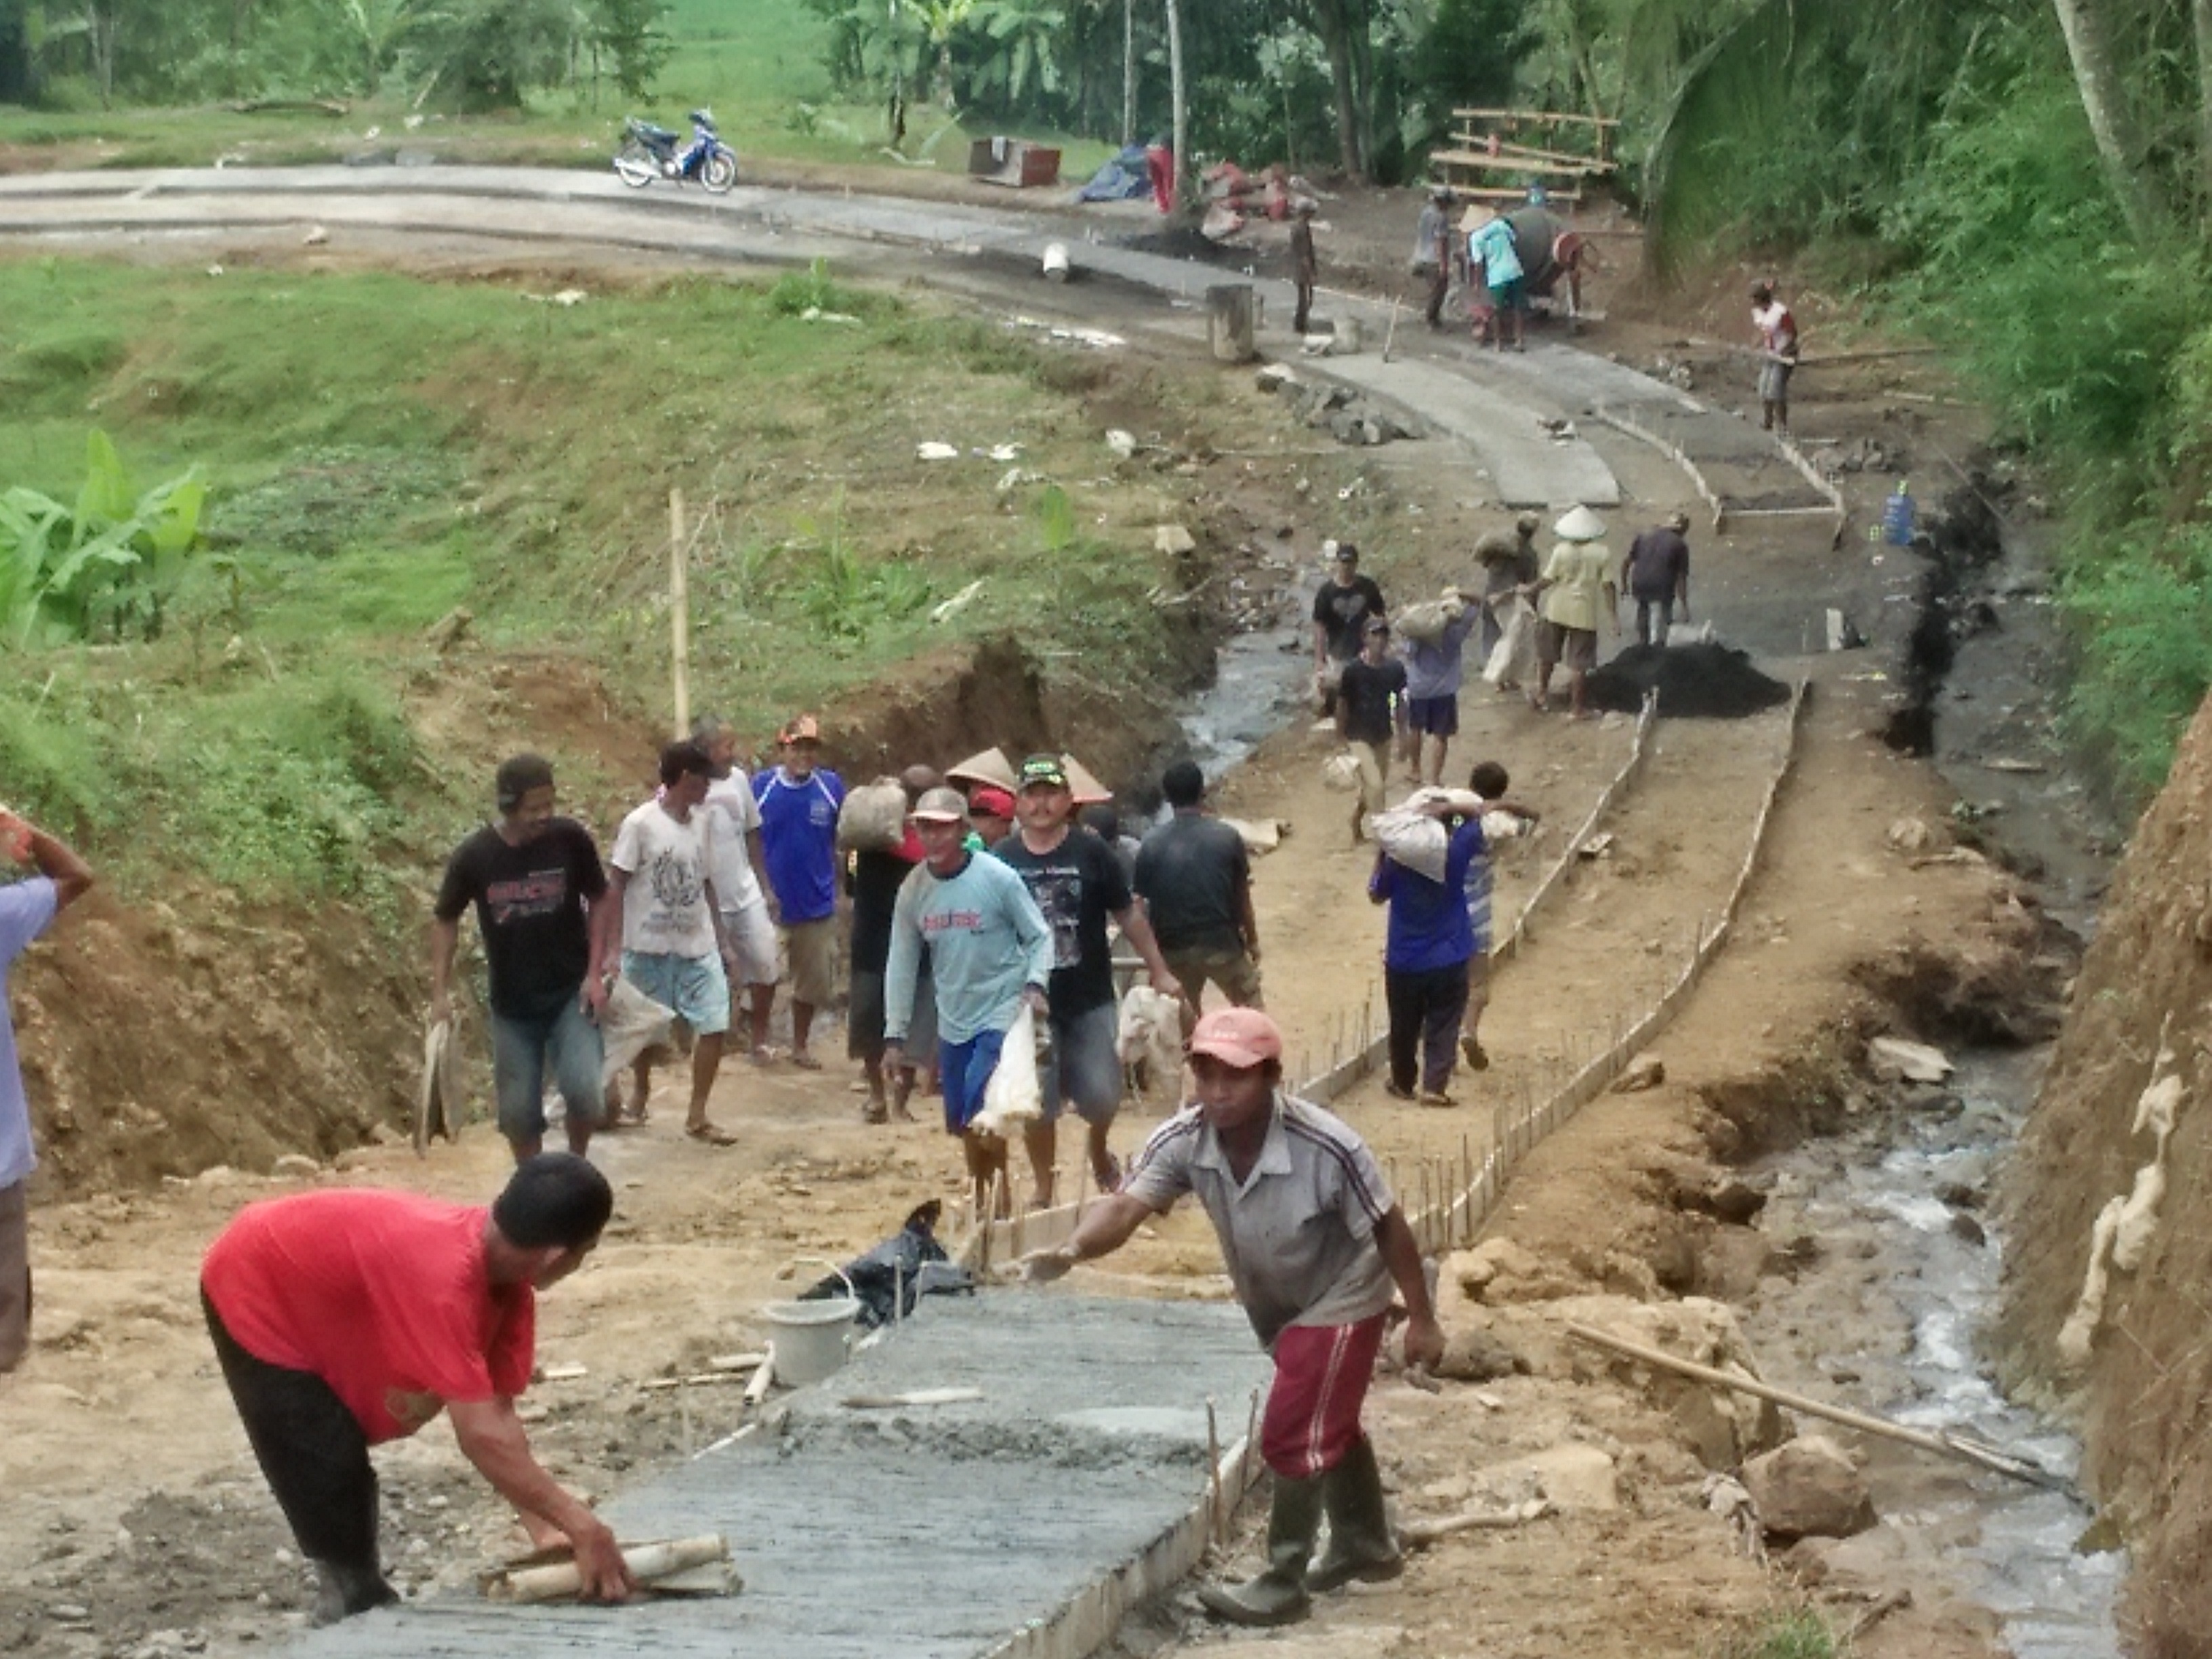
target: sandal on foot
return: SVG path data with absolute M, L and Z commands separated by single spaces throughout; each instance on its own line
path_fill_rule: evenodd
M 1455 1098 L 1443 1091 L 1427 1090 L 1421 1092 L 1418 1098 L 1419 1104 L 1428 1107 L 1439 1108 L 1455 1107 L 1459 1103 Z
M 737 1137 L 710 1121 L 687 1124 L 684 1132 L 688 1137 L 710 1146 L 726 1147 L 736 1145 Z
M 1491 1062 L 1486 1049 L 1477 1037 L 1470 1035 L 1463 1037 L 1461 1043 L 1462 1052 L 1470 1069 L 1478 1072 L 1486 1070 Z
M 864 1103 L 862 1120 L 866 1125 L 881 1125 L 889 1122 L 889 1109 L 885 1103 L 879 1101 L 873 1101 Z
M 1403 1102 L 1412 1102 L 1416 1098 L 1413 1091 L 1392 1082 L 1385 1085 L 1386 1094 L 1394 1099 Z
M 820 1071 L 823 1067 L 823 1062 L 811 1053 L 794 1049 L 788 1057 L 791 1064 L 797 1068 L 808 1071 Z

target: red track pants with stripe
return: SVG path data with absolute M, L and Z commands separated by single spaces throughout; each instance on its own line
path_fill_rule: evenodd
M 1279 1334 L 1273 1351 L 1275 1370 L 1261 1431 L 1261 1453 L 1269 1469 L 1285 1479 L 1305 1479 L 1320 1474 L 1340 1462 L 1361 1439 L 1359 1419 L 1384 1329 L 1385 1316 L 1379 1314 L 1353 1325 L 1328 1327 L 1288 1327 Z

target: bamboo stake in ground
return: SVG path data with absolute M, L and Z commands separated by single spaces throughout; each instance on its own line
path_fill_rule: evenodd
M 2056 1491 L 2070 1491 L 2069 1482 L 2031 1461 L 1955 1436 L 1922 1431 L 1710 1367 L 1571 1322 L 1565 1328 L 1569 1334 L 1580 1340 L 1714 1385 L 1766 1400 L 1810 1416 L 1826 1419 L 1871 1434 L 1974 1463 L 2007 1476 Z
M 688 554 L 684 495 L 680 488 L 672 488 L 669 497 L 671 574 L 670 580 L 673 703 L 675 734 L 679 739 L 689 735 L 690 719 L 688 664 Z
M 1225 1528 L 1222 1513 L 1222 1496 L 1221 1461 L 1215 1398 L 1210 1395 L 1205 1399 L 1207 1431 L 1209 1504 L 1207 1534 L 1209 1547 L 1223 1541 Z

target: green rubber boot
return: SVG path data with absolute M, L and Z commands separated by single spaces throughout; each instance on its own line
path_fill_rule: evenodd
M 1324 1477 L 1291 1480 L 1277 1475 L 1274 1486 L 1267 1543 L 1267 1568 L 1243 1584 L 1205 1586 L 1198 1593 L 1202 1606 L 1214 1616 L 1241 1626 L 1269 1626 L 1290 1624 L 1306 1617 L 1310 1603 L 1306 1586 L 1307 1568 L 1322 1516 Z
M 1398 1577 L 1404 1572 L 1404 1559 L 1389 1525 L 1379 1468 L 1371 1441 L 1363 1437 L 1344 1460 L 1321 1477 L 1329 1532 L 1328 1547 L 1307 1577 L 1308 1589 L 1314 1593 L 1326 1593 L 1354 1580 L 1377 1583 Z

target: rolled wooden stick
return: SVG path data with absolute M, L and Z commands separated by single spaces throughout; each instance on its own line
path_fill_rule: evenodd
M 1401 1541 L 1406 1548 L 1419 1549 L 1453 1534 L 1468 1530 L 1513 1527 L 1537 1519 L 1551 1512 L 1552 1505 L 1546 1500 L 1532 1499 L 1504 1510 L 1470 1510 L 1437 1519 L 1408 1521 L 1398 1528 Z
M 623 1546 L 622 1556 L 639 1584 L 648 1584 L 729 1559 L 729 1547 L 722 1534 L 714 1534 L 678 1540 Z M 581 1591 L 581 1572 L 573 1559 L 508 1571 L 493 1577 L 486 1590 L 492 1599 L 522 1603 L 543 1602 L 573 1596 Z

